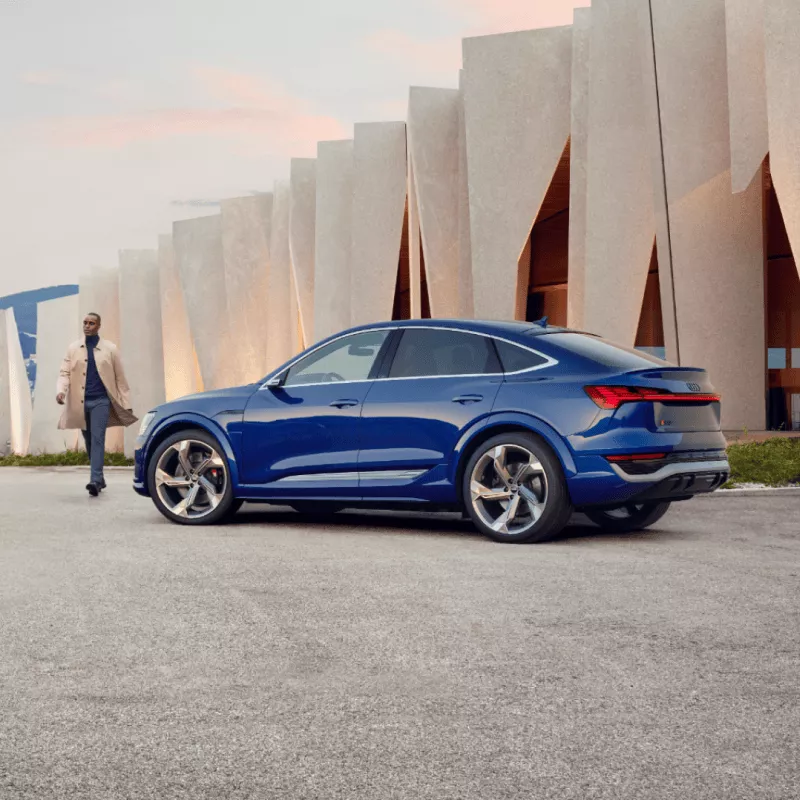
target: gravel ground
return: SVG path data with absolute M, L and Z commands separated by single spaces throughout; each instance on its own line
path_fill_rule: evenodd
M 108 493 L 92 501 L 83 491 L 82 471 L 4 469 L 0 471 L 0 798 L 126 798 L 370 798 L 383 799 L 606 798 L 755 799 L 799 797 L 800 495 L 705 497 L 675 506 L 650 533 L 611 537 L 576 519 L 558 542 L 536 546 L 495 545 L 453 517 L 345 513 L 323 521 L 249 505 L 228 527 L 189 529 L 170 525 L 130 489 L 130 473 L 110 472 Z

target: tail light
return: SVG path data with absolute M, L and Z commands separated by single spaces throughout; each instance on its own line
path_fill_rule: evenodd
M 633 454 L 611 455 L 607 455 L 606 459 L 611 462 L 622 462 L 645 461 L 660 460 L 666 458 L 666 453 L 641 453 Z
M 673 393 L 665 389 L 655 389 L 644 387 L 630 387 L 610 385 L 611 386 L 588 386 L 584 387 L 587 394 L 595 403 L 598 407 L 608 410 L 618 409 L 622 404 L 632 402 L 662 402 L 701 403 L 720 402 L 720 395 L 711 393 Z

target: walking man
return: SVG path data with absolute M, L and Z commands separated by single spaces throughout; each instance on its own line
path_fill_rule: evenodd
M 61 366 L 56 399 L 59 405 L 65 405 L 59 424 L 59 429 L 82 429 L 91 466 L 90 481 L 86 487 L 91 496 L 97 496 L 106 486 L 103 473 L 106 431 L 109 426 L 128 426 L 137 421 L 130 408 L 129 389 L 118 350 L 115 344 L 100 337 L 101 316 L 90 312 L 83 320 L 84 338 L 70 344 Z

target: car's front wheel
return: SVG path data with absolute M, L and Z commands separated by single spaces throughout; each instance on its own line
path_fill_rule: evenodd
M 586 516 L 593 522 L 605 530 L 613 532 L 625 533 L 644 529 L 660 520 L 670 507 L 670 501 L 635 504 L 629 504 L 611 509 L 585 511 Z
M 556 536 L 570 518 L 572 507 L 561 465 L 548 446 L 538 436 L 522 433 L 508 433 L 497 435 L 480 446 L 468 461 L 464 474 L 462 490 L 465 507 L 473 522 L 481 532 L 498 542 L 515 543 L 541 542 Z
M 194 429 L 179 432 L 169 437 L 157 447 L 149 462 L 148 481 L 151 496 L 157 508 L 167 519 L 178 524 L 193 525 L 218 523 L 233 515 L 240 504 L 234 497 L 229 466 L 220 445 L 214 437 L 202 430 Z

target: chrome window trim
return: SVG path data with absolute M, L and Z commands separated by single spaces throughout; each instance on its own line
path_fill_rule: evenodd
M 333 382 L 318 382 L 294 385 L 287 388 L 297 388 L 317 386 L 337 386 L 384 381 L 413 380 L 424 380 L 448 378 L 509 377 L 516 377 L 557 365 L 558 360 L 535 349 L 506 338 L 500 335 L 440 325 L 388 326 L 346 332 L 305 352 L 272 373 L 263 381 L 258 391 L 269 389 L 267 383 L 272 377 L 290 369 L 303 358 L 310 356 L 322 347 L 351 336 L 379 331 L 412 330 L 439 330 L 470 334 L 500 341 L 530 352 L 546 360 L 542 364 L 529 368 L 512 372 L 496 372 L 488 373 L 395 377 L 350 380 Z

